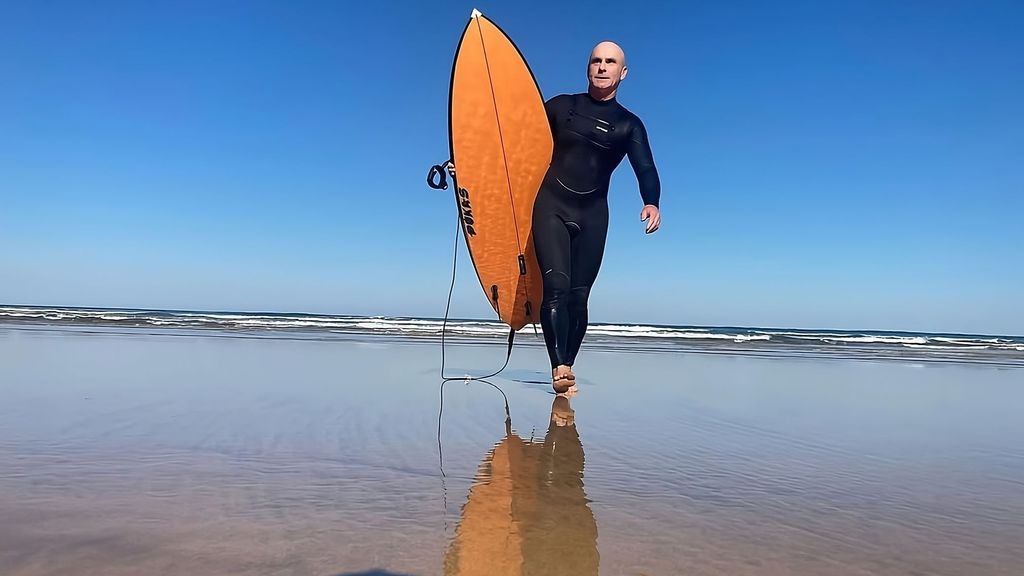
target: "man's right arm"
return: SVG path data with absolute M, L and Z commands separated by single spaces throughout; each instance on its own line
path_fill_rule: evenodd
M 559 113 L 563 111 L 567 108 L 568 96 L 563 94 L 561 95 L 557 95 L 546 101 L 544 105 L 550 128 L 553 134 L 554 133 Z

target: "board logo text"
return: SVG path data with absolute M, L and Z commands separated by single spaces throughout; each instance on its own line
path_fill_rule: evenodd
M 464 224 L 467 234 L 471 236 L 475 236 L 474 221 L 472 213 L 472 209 L 469 197 L 469 192 L 464 188 L 458 188 L 458 202 L 461 218 Z

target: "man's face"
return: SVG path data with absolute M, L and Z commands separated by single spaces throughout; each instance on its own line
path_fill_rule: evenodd
M 610 91 L 615 90 L 626 74 L 624 51 L 612 42 L 603 42 L 595 47 L 591 53 L 588 71 L 588 78 L 591 85 L 602 91 Z

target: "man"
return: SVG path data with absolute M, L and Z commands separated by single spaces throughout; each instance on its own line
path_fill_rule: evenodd
M 640 214 L 649 235 L 660 227 L 660 183 L 644 125 L 637 116 L 617 102 L 617 91 L 627 72 L 624 52 L 616 43 L 604 41 L 595 46 L 590 55 L 587 75 L 589 84 L 587 93 L 555 96 L 545 103 L 554 141 L 553 157 L 536 199 L 533 212 L 533 230 L 534 244 L 543 279 L 543 301 L 540 308 L 540 318 L 552 370 L 552 386 L 557 394 L 569 392 L 575 385 L 574 364 L 588 326 L 588 299 L 602 262 L 608 225 L 608 189 L 611 176 L 624 157 L 628 157 L 639 184 L 639 191 L 644 204 Z

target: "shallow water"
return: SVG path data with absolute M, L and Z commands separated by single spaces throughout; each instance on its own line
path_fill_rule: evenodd
M 509 367 L 490 382 L 447 382 L 439 428 L 440 351 L 437 344 L 372 337 L 343 342 L 218 336 L 208 333 L 0 329 L 0 574 L 455 574 L 882 574 L 1017 575 L 1024 555 L 1024 425 L 1018 415 L 1024 400 L 1024 370 L 954 364 L 584 350 L 579 362 L 580 393 L 567 402 L 548 393 L 541 347 L 517 347 Z M 490 373 L 504 361 L 504 347 L 448 345 L 445 374 Z

